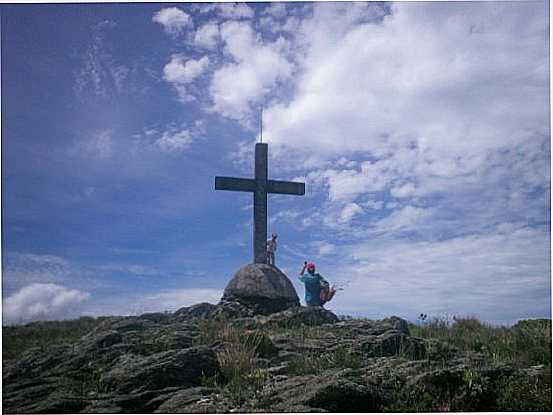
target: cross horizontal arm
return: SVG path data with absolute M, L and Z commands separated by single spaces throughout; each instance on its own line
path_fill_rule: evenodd
M 228 177 L 215 177 L 215 190 L 220 190 L 243 191 L 252 192 L 256 190 L 256 184 L 255 180 L 249 179 L 238 178 Z
M 267 192 L 270 193 L 284 194 L 297 195 L 305 195 L 305 183 L 284 181 L 268 180 L 267 187 Z

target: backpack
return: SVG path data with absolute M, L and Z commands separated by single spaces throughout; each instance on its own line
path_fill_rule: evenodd
M 328 290 L 330 286 L 328 282 L 319 274 L 317 273 L 316 275 L 318 279 L 318 282 L 320 286 L 321 290 Z
M 316 276 L 318 277 L 318 281 L 320 289 L 319 296 L 322 303 L 323 304 L 330 300 L 329 298 L 328 300 L 328 294 L 330 290 L 330 285 L 321 275 L 317 273 Z

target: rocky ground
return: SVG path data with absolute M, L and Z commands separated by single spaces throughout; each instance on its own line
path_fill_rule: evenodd
M 3 362 L 3 411 L 9 413 L 155 413 L 289 412 L 472 411 L 493 411 L 514 409 L 505 392 L 523 378 L 525 385 L 541 382 L 552 375 L 543 367 L 515 368 L 489 360 L 479 353 L 459 351 L 447 344 L 411 336 L 406 321 L 396 317 L 379 320 L 340 320 L 331 312 L 319 307 L 296 307 L 269 315 L 258 315 L 248 306 L 232 301 L 223 301 L 217 305 L 204 303 L 171 313 L 147 314 L 135 317 L 107 317 L 88 334 L 73 344 L 30 349 L 20 359 Z M 538 409 L 551 411 L 550 398 Z

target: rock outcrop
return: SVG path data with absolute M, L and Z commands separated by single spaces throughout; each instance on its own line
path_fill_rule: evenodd
M 253 310 L 255 314 L 269 314 L 285 310 L 300 305 L 298 296 L 292 284 L 286 275 L 275 266 L 263 264 L 249 264 L 239 269 L 225 288 L 222 302 L 238 302 Z
M 546 366 L 518 369 L 488 359 L 476 352 L 461 352 L 440 342 L 416 337 L 410 333 L 407 322 L 395 316 L 382 320 L 340 320 L 331 312 L 321 307 L 295 307 L 267 315 L 248 315 L 252 310 L 236 308 L 237 318 L 228 318 L 229 303 L 214 305 L 204 303 L 169 313 L 151 313 L 140 316 L 104 318 L 90 333 L 72 344 L 30 349 L 19 359 L 3 361 L 3 411 L 7 413 L 168 413 L 291 412 L 469 411 L 501 411 L 501 388 L 506 379 L 528 379 L 533 388 L 551 377 Z M 537 407 L 544 411 L 551 410 L 551 401 Z M 237 373 L 242 373 L 241 378 L 232 378 Z
M 180 349 L 174 349 L 146 356 L 131 354 L 124 354 L 114 361 L 109 371 L 102 375 L 100 380 L 106 387 L 119 393 L 138 393 L 150 390 L 158 390 L 173 386 L 186 387 L 199 386 L 202 376 L 210 376 L 218 372 L 218 364 L 216 354 L 212 349 L 203 346 Z
M 264 406 L 272 408 L 272 412 L 378 412 L 381 408 L 384 401 L 380 392 L 375 388 L 348 380 L 346 376 L 349 371 L 329 370 L 320 375 L 307 375 L 288 378 L 276 384 L 273 389 L 268 389 L 261 397 Z

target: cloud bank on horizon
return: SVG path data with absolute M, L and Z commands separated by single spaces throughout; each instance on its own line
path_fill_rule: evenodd
M 28 125 L 3 130 L 5 155 L 3 299 L 5 323 L 39 319 L 174 309 L 200 301 L 216 301 L 232 273 L 250 257 L 251 200 L 231 195 L 214 194 L 211 183 L 215 174 L 250 176 L 261 105 L 264 109 L 263 139 L 269 143 L 271 177 L 306 180 L 306 197 L 270 199 L 270 226 L 282 235 L 276 262 L 293 278 L 304 259 L 316 260 L 323 275 L 346 286 L 330 305 L 338 313 L 374 317 L 396 314 L 413 319 L 421 312 L 431 315 L 473 315 L 495 323 L 511 323 L 521 318 L 549 317 L 551 312 L 550 232 L 549 17 L 547 2 L 511 2 L 285 3 L 216 3 L 179 5 L 87 6 L 89 28 L 75 42 L 72 62 L 57 62 L 55 57 L 32 56 L 52 70 L 59 64 L 69 71 L 66 96 L 74 104 L 67 118 L 45 120 L 45 128 L 59 138 L 41 142 Z M 7 85 L 3 97 L 15 114 L 21 114 L 21 102 L 45 112 L 44 97 L 16 86 L 14 71 L 28 60 L 14 49 L 5 58 Z M 38 10 L 4 6 L 6 18 L 42 18 Z M 37 145 L 48 149 L 48 158 L 37 163 L 36 171 L 21 167 L 37 161 Z M 53 14 L 73 15 L 76 11 L 66 6 L 49 6 Z M 24 43 L 26 35 L 9 25 L 2 30 Z M 47 75 L 33 70 L 37 80 Z M 299 295 L 304 289 L 294 280 Z

